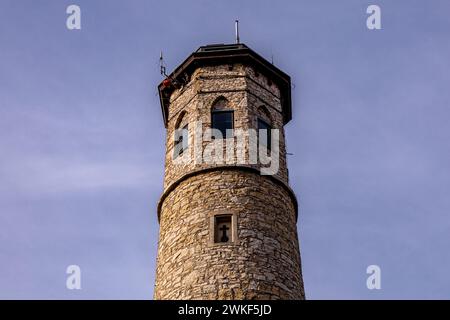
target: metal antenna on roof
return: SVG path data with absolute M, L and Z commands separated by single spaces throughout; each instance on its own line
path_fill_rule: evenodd
M 163 52 L 161 50 L 160 52 L 160 56 L 159 60 L 160 64 L 160 71 L 161 75 L 166 76 L 164 77 L 168 77 L 166 73 L 166 68 L 164 62 L 163 56 Z
M 239 44 L 240 43 L 239 32 L 239 20 L 235 20 L 235 36 L 236 44 Z

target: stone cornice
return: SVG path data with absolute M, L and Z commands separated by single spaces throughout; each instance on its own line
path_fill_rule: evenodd
M 242 165 L 222 165 L 220 166 L 216 166 L 195 170 L 188 172 L 169 185 L 164 191 L 160 198 L 158 202 L 157 209 L 158 223 L 160 220 L 161 208 L 164 201 L 171 192 L 182 182 L 194 176 L 200 175 L 206 173 L 217 171 L 240 171 L 260 175 L 260 171 L 256 168 L 248 166 Z M 298 202 L 295 194 L 288 184 L 283 181 L 275 176 L 268 175 L 262 176 L 260 177 L 265 177 L 269 179 L 284 188 L 288 193 L 293 203 L 295 211 L 295 216 L 296 222 L 298 219 Z

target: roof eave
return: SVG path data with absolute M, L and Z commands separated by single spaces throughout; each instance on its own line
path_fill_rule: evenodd
M 195 71 L 195 69 L 204 65 L 231 63 L 240 61 L 249 62 L 255 66 L 263 69 L 265 74 L 269 73 L 273 82 L 279 86 L 282 99 L 283 120 L 284 124 L 288 123 L 292 118 L 291 95 L 291 81 L 289 76 L 281 70 L 276 67 L 258 54 L 243 44 L 241 49 L 226 51 L 219 51 L 203 52 L 198 50 L 205 47 L 201 47 L 195 52 L 194 52 L 179 65 L 169 76 L 170 79 L 179 80 L 181 76 L 186 73 L 191 74 Z M 175 89 L 174 87 L 166 88 L 161 81 L 158 88 L 163 116 L 164 124 L 167 128 L 167 117 L 170 95 Z

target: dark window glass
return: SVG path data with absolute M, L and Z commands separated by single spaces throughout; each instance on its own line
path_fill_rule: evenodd
M 212 122 L 212 129 L 217 129 L 218 131 L 219 129 L 222 134 L 222 138 L 229 138 L 233 136 L 233 135 L 232 131 L 230 131 L 227 136 L 227 129 L 229 130 L 233 130 L 233 111 L 213 111 L 212 114 L 211 118 Z
M 179 156 L 181 156 L 188 147 L 188 124 L 181 129 L 176 129 L 175 133 L 174 150 L 174 158 L 176 158 Z
M 260 143 L 264 146 L 269 150 L 271 149 L 271 126 L 266 122 L 260 119 L 258 119 L 258 135 Z

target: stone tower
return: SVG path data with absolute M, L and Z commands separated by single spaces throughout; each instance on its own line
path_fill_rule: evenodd
M 193 53 L 158 86 L 164 123 L 167 130 L 164 187 L 164 191 L 158 204 L 158 216 L 160 227 L 155 289 L 154 299 L 304 299 L 304 292 L 296 224 L 298 212 L 297 200 L 288 183 L 284 129 L 284 125 L 291 120 L 291 88 L 290 77 L 243 44 L 221 45 L 202 46 Z M 270 164 L 262 159 L 264 155 L 272 155 Z M 276 170 L 263 173 L 272 163 Z M 211 128 L 216 129 L 211 137 Z M 259 157 L 254 161 L 255 154 Z

